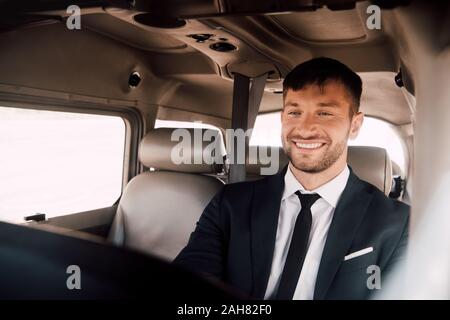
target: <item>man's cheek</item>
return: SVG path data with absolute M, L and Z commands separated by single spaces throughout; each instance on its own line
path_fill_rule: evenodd
M 290 132 L 286 130 L 282 130 L 281 136 L 282 140 L 283 140 L 287 142 L 288 140 L 288 135 L 289 137 L 288 132 Z

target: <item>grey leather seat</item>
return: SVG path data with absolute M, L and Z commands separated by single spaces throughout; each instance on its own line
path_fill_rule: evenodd
M 348 158 L 347 162 L 357 176 L 375 186 L 387 195 L 389 194 L 392 186 L 392 163 L 386 150 L 378 147 L 364 146 L 348 146 Z M 246 168 L 247 176 L 249 180 L 257 179 L 261 177 L 261 168 L 268 167 L 267 162 L 262 161 L 260 155 L 265 155 L 266 150 L 260 150 L 260 147 L 255 146 L 251 146 L 248 155 Z M 289 161 L 283 149 L 278 147 L 273 149 L 278 155 L 278 159 L 274 156 L 275 166 L 277 170 L 281 170 Z M 270 148 L 267 154 L 270 159 Z
M 186 244 L 190 234 L 195 227 L 196 222 L 206 206 L 212 198 L 223 187 L 223 182 L 213 176 L 206 174 L 215 174 L 221 170 L 221 166 L 218 162 L 212 146 L 219 142 L 218 132 L 213 132 L 216 138 L 213 144 L 209 141 L 198 143 L 189 143 L 191 163 L 203 157 L 204 161 L 198 164 L 177 164 L 172 161 L 172 152 L 179 141 L 170 141 L 174 128 L 160 128 L 150 131 L 141 141 L 139 153 L 139 159 L 146 167 L 155 169 L 155 171 L 146 171 L 133 178 L 125 188 L 109 235 L 109 240 L 116 244 L 152 254 L 171 261 Z M 194 129 L 187 129 L 190 135 L 194 138 Z M 200 131 L 204 134 L 205 129 L 195 129 Z

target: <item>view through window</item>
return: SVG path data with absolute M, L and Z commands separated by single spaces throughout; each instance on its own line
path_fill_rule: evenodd
M 0 107 L 0 220 L 15 222 L 24 222 L 23 217 L 37 213 L 45 213 L 47 218 L 111 206 L 119 198 L 122 188 L 122 182 L 125 136 L 125 124 L 122 118 L 115 116 L 109 116 L 37 110 Z

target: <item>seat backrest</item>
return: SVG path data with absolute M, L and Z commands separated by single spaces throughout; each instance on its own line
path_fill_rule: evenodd
M 349 146 L 347 162 L 357 176 L 361 179 L 370 183 L 388 195 L 390 192 L 392 184 L 392 165 L 387 151 L 383 148 L 368 146 Z M 246 169 L 248 180 L 258 179 L 262 177 L 260 168 L 269 167 L 267 162 L 262 161 L 260 155 L 266 155 L 266 150 L 261 150 L 261 148 L 256 146 L 251 146 L 248 155 Z M 279 171 L 285 167 L 289 161 L 282 148 L 276 147 L 271 150 L 278 153 L 278 157 L 272 157 L 270 153 L 270 147 L 267 151 L 268 156 L 276 163 L 271 166 L 276 167 Z
M 187 163 L 176 163 L 175 157 L 181 155 L 176 148 L 181 143 L 176 139 L 172 140 L 172 135 L 176 129 L 168 128 L 159 128 L 151 131 L 144 137 L 140 145 L 139 159 L 147 167 L 155 171 L 146 171 L 133 178 L 126 187 L 120 200 L 118 208 L 110 233 L 109 238 L 113 243 L 155 255 L 171 261 L 187 243 L 189 236 L 205 207 L 216 193 L 223 187 L 223 183 L 215 177 L 207 174 L 215 174 L 221 170 L 221 166 L 216 157 L 209 141 L 198 143 L 184 143 L 184 155 L 188 154 Z M 186 134 L 194 138 L 194 129 L 185 129 Z M 216 130 L 214 144 L 219 142 L 220 136 Z M 196 129 L 203 135 L 205 129 Z M 196 156 L 198 164 L 193 164 Z M 199 163 L 198 159 L 204 160 Z

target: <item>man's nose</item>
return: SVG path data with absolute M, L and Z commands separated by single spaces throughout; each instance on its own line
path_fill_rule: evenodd
M 301 116 L 296 123 L 296 131 L 303 136 L 308 136 L 316 133 L 317 129 L 317 123 L 315 118 L 314 115 L 308 114 L 304 114 L 302 118 Z

